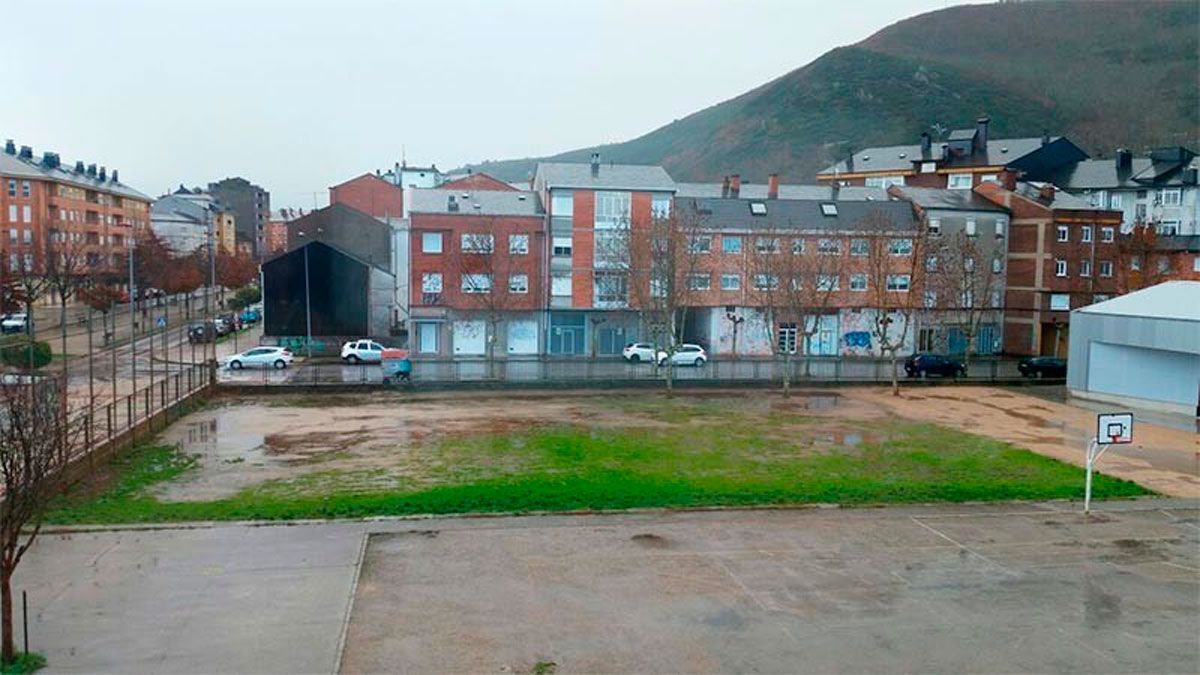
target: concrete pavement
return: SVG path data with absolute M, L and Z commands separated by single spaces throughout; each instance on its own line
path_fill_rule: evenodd
M 16 587 L 31 591 L 32 647 L 47 654 L 51 672 L 332 672 L 352 596 L 341 664 L 344 672 L 529 672 L 538 662 L 557 664 L 558 672 L 1014 672 L 1193 672 L 1200 659 L 1200 503 L 1159 500 L 1100 504 L 1101 513 L 1087 520 L 1068 503 L 929 506 L 879 509 L 730 511 L 467 519 L 436 519 L 45 534 L 17 573 Z

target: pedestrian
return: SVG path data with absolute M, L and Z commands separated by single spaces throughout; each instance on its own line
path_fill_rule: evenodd
M 400 360 L 397 372 L 401 382 L 403 382 L 411 384 L 412 380 L 411 377 L 413 369 L 413 365 L 411 360 L 407 354 Z

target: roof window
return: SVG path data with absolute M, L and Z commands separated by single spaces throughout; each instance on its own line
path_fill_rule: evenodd
M 823 215 L 829 217 L 836 217 L 838 213 L 837 205 L 833 203 L 821 203 L 821 210 Z
M 750 202 L 750 210 L 752 214 L 758 216 L 762 216 L 767 214 L 767 208 L 765 202 Z

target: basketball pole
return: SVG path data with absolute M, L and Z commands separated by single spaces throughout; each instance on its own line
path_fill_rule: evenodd
M 1089 514 L 1092 489 L 1093 469 L 1095 464 L 1110 446 L 1108 445 L 1101 445 L 1098 438 L 1094 438 L 1089 441 L 1087 449 L 1085 467 L 1086 467 L 1085 490 L 1085 499 L 1084 510 L 1085 514 Z

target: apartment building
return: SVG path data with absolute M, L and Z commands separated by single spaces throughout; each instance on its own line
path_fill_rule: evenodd
M 1068 194 L 1049 183 L 1013 182 L 985 182 L 975 188 L 975 193 L 1010 212 L 1003 340 L 1005 353 L 1019 355 L 1049 355 L 1066 356 L 1070 310 L 1104 300 L 1119 292 L 1116 268 L 1122 262 L 1119 241 L 1122 213 L 1092 205 L 1088 200 Z
M 343 204 L 374 217 L 385 218 L 400 218 L 404 212 L 403 201 L 403 190 L 395 184 L 385 179 L 378 173 L 365 173 L 359 176 L 329 188 L 329 204 Z
M 917 144 L 867 148 L 851 153 L 848 158 L 817 173 L 818 182 L 883 187 L 895 185 L 969 190 L 985 181 L 998 179 L 1006 172 L 1033 180 L 1043 180 L 1060 167 L 1085 159 L 1089 156 L 1066 137 L 1050 136 L 995 139 L 990 138 L 990 118 L 980 117 L 974 127 L 951 130 L 944 140 L 935 140 L 928 130 L 921 132 Z
M 234 215 L 236 234 L 236 250 L 247 250 L 255 257 L 260 258 L 266 255 L 265 229 L 271 213 L 270 193 L 261 187 L 241 177 L 234 177 L 208 184 L 207 192 L 226 206 Z
M 176 255 L 187 255 L 207 245 L 210 227 L 213 235 L 213 243 L 218 252 L 232 255 L 236 252 L 235 217 L 233 212 L 215 197 L 196 188 L 190 189 L 181 185 L 176 191 L 155 200 L 151 208 L 151 228 Z
M 30 146 L 17 147 L 13 140 L 8 140 L 0 157 L 0 222 L 6 232 L 0 237 L 0 261 L 9 271 L 36 270 L 43 264 L 48 246 L 57 242 L 83 248 L 88 265 L 104 267 L 117 264 L 126 251 L 130 238 L 149 228 L 151 198 L 121 182 L 117 171 L 78 161 L 73 166 L 63 165 L 58 153 L 48 151 L 36 158 Z
M 546 234 L 545 212 L 537 192 L 506 190 L 470 191 L 416 188 L 407 190 L 409 209 L 409 289 L 410 344 L 415 353 L 426 357 L 451 356 L 521 356 L 542 354 L 544 333 Z
M 662 167 L 603 163 L 596 152 L 589 163 L 539 163 L 532 182 L 533 190 L 547 207 L 545 253 L 547 257 L 549 283 L 545 289 L 547 352 L 556 355 L 615 355 L 639 335 L 639 317 L 631 306 L 628 267 L 629 232 L 648 225 L 652 217 L 669 217 L 676 188 L 675 183 Z

